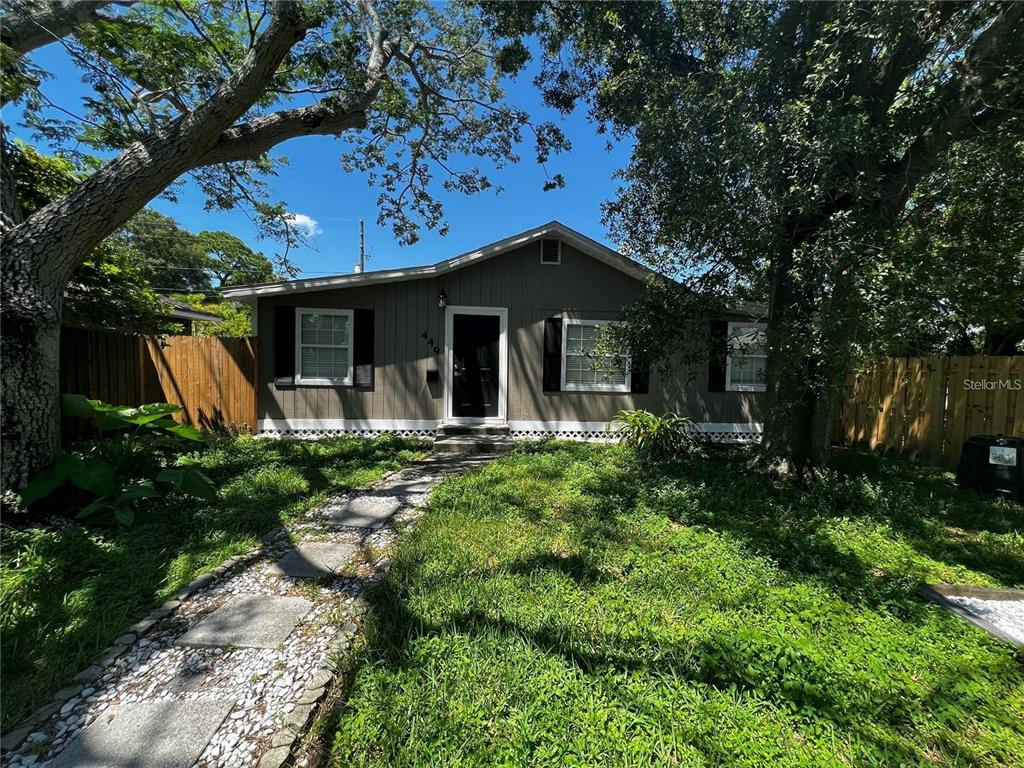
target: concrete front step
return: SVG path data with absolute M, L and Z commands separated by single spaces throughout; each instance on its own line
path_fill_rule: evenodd
M 463 424 L 449 423 L 445 422 L 438 425 L 436 432 L 437 437 L 462 436 L 507 436 L 510 432 L 508 424 Z
M 452 436 L 435 438 L 433 445 L 433 453 L 502 453 L 510 451 L 514 448 L 514 440 L 506 435 L 456 435 Z

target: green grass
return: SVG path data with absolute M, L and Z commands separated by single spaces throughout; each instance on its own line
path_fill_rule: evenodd
M 336 766 L 714 766 L 1024 765 L 1024 656 L 917 595 L 923 581 L 1024 587 L 1024 509 L 956 490 L 946 474 L 853 452 L 836 455 L 836 471 L 810 491 L 776 486 L 744 470 L 741 454 L 640 470 L 617 448 L 559 444 L 510 455 L 484 469 L 437 487 L 428 514 L 398 547 L 389 576 L 373 591 L 364 644 L 350 663 L 349 697 L 334 716 L 332 758 Z
M 0 648 L 2 652 L 2 726 L 5 731 L 46 700 L 132 623 L 193 579 L 231 556 L 249 551 L 266 532 L 296 517 L 332 493 L 368 484 L 421 454 L 423 446 L 417 441 L 386 437 L 375 440 L 344 438 L 315 441 L 281 441 L 215 437 L 195 455 L 219 487 L 219 501 L 211 504 L 179 496 L 159 501 L 140 514 L 135 525 L 127 529 L 92 521 L 60 530 L 50 527 L 3 527 L 0 579 Z

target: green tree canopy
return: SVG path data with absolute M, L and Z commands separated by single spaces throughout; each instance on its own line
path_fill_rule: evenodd
M 278 259 L 275 266 L 263 253 L 252 250 L 238 237 L 222 231 L 202 231 L 196 237 L 207 258 L 207 269 L 216 281 L 216 288 L 235 285 L 266 282 L 293 277 L 299 272 L 287 259 Z
M 957 145 L 984 137 L 1005 142 L 1024 126 L 1024 3 L 904 3 L 696 2 L 618 3 L 487 3 L 493 30 L 510 41 L 501 56 L 515 62 L 527 55 L 522 35 L 538 35 L 542 45 L 542 72 L 538 81 L 549 104 L 567 111 L 584 99 L 596 121 L 614 137 L 633 136 L 634 150 L 617 195 L 604 211 L 613 236 L 627 251 L 686 283 L 686 291 L 660 287 L 633 310 L 626 333 L 633 349 L 656 356 L 698 337 L 682 319 L 695 314 L 694 297 L 725 297 L 759 291 L 769 302 L 767 401 L 762 457 L 766 464 L 799 471 L 825 462 L 836 393 L 859 350 L 867 349 L 885 261 L 910 198 Z M 947 268 L 957 251 L 947 250 Z
M 67 154 L 106 152 L 111 159 L 91 165 L 89 176 L 72 190 L 26 217 L 4 176 L 0 176 L 0 223 L 5 246 L 0 255 L 0 282 L 5 342 L 1 349 L 3 430 L 3 486 L 20 486 L 30 472 L 50 462 L 59 447 L 57 348 L 64 290 L 80 262 L 151 200 L 187 177 L 205 194 L 211 209 L 243 208 L 268 233 L 294 240 L 283 202 L 272 197 L 266 181 L 284 168 L 284 159 L 269 152 L 288 139 L 314 135 L 343 136 L 341 169 L 365 174 L 377 192 L 381 223 L 390 223 L 400 243 L 413 242 L 421 225 L 447 231 L 440 195 L 455 192 L 474 194 L 493 187 L 487 170 L 516 161 L 519 140 L 531 133 L 539 162 L 567 144 L 554 125 L 532 123 L 524 111 L 506 103 L 500 80 L 506 64 L 496 60 L 477 6 L 461 2 L 438 4 L 420 0 L 317 0 L 308 3 L 241 0 L 174 2 L 16 0 L 6 5 L 0 24 L 0 63 L 4 76 L 4 99 L 22 99 L 28 124 Z M 43 92 L 45 75 L 31 60 L 35 50 L 56 41 L 67 51 L 92 93 L 80 104 L 51 104 Z
M 873 310 L 865 319 L 865 345 L 873 352 L 898 355 L 957 354 L 1009 355 L 1024 351 L 1019 346 L 1024 339 L 1024 140 L 994 135 L 952 145 L 935 171 L 924 178 L 913 196 L 886 253 L 875 262 L 877 294 L 872 297 Z
M 167 330 L 157 317 L 161 309 L 159 296 L 151 287 L 152 272 L 146 265 L 144 254 L 134 247 L 125 229 L 121 230 L 105 240 L 85 258 L 75 271 L 65 290 L 65 324 L 86 327 L 125 329 L 154 333 Z M 27 212 L 31 213 L 66 193 L 81 181 L 81 176 L 70 161 L 59 156 L 47 156 L 19 140 L 6 146 L 4 173 L 10 176 L 20 205 Z
M 76 270 L 65 291 L 64 324 L 145 333 L 174 332 L 177 327 L 159 319 L 165 310 L 159 298 L 176 293 L 189 294 L 187 301 L 194 306 L 224 316 L 226 320 L 205 330 L 211 335 L 241 336 L 251 334 L 248 308 L 218 301 L 217 289 L 226 285 L 267 281 L 294 274 L 296 268 L 286 259 L 278 259 L 278 269 L 264 254 L 250 250 L 241 239 L 222 231 L 204 231 L 197 235 L 184 229 L 172 218 L 147 208 L 135 215 L 126 226 L 103 241 Z M 19 140 L 7 146 L 5 172 L 11 174 L 22 209 L 30 213 L 71 189 L 82 179 L 71 161 L 60 156 L 48 156 Z

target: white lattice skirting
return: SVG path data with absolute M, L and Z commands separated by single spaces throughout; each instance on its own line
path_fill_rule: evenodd
M 414 437 L 432 438 L 440 422 L 436 420 L 393 420 L 299 419 L 289 420 L 268 419 L 259 421 L 258 432 L 259 436 L 307 439 L 340 435 L 375 437 L 386 433 Z M 606 441 L 615 439 L 615 431 L 609 431 L 606 422 L 540 421 L 508 421 L 510 435 L 517 439 L 536 439 L 553 438 L 586 441 Z M 700 440 L 718 443 L 743 443 L 760 441 L 763 424 L 753 423 L 708 422 L 700 424 Z

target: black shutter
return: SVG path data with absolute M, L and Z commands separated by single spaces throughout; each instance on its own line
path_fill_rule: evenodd
M 710 342 L 707 389 L 708 392 L 724 392 L 726 388 L 726 369 L 728 350 L 728 322 L 723 320 L 715 320 L 710 322 Z
M 294 386 L 295 372 L 295 307 L 289 306 L 276 306 L 274 310 L 274 334 L 273 375 L 275 388 L 280 388 Z
M 558 317 L 545 318 L 544 325 L 543 387 L 544 392 L 560 392 L 561 385 L 562 319 Z
M 374 390 L 374 309 L 355 309 L 354 313 L 353 350 L 354 386 L 363 389 Z
M 643 358 L 632 359 L 631 376 L 631 392 L 638 394 L 647 394 L 649 390 L 650 368 L 651 370 L 650 362 Z

